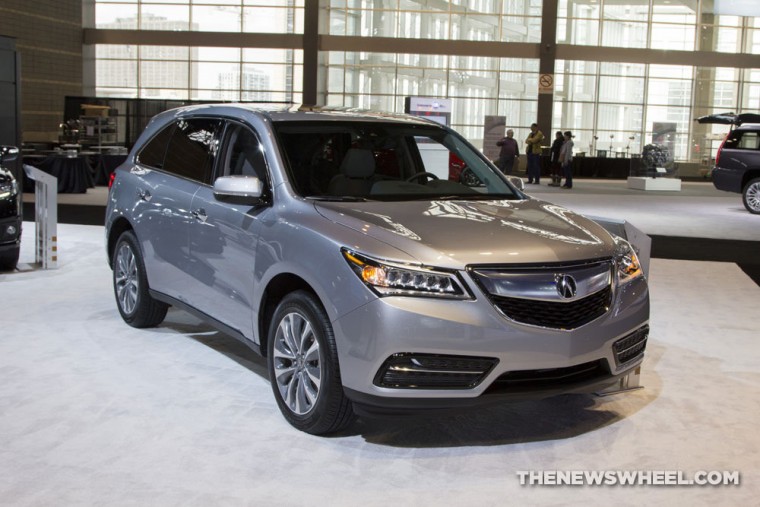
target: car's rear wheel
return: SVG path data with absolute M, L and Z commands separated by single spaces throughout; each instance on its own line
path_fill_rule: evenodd
M 286 296 L 276 308 L 268 333 L 268 369 L 275 398 L 282 413 L 289 423 L 298 429 L 315 435 L 336 432 L 348 426 L 354 418 L 350 400 L 346 399 L 341 381 L 333 331 L 326 313 L 314 295 L 305 291 L 296 291 Z
M 760 214 L 760 178 L 756 178 L 749 181 L 743 190 L 743 203 L 746 209 L 751 213 L 756 214 Z
M 168 305 L 156 300 L 150 296 L 146 273 L 138 242 L 134 234 L 130 231 L 125 231 L 119 238 L 116 245 L 112 262 L 113 270 L 113 285 L 118 309 L 125 322 L 134 327 L 141 328 L 157 326 L 163 321 L 168 309 Z
M 1 253 L 0 254 L 0 270 L 5 271 L 15 270 L 18 262 L 20 252 L 20 248 L 17 248 Z

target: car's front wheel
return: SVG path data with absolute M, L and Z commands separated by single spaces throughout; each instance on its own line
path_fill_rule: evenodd
M 141 328 L 158 326 L 164 319 L 168 309 L 168 305 L 152 298 L 150 294 L 145 268 L 138 242 L 133 232 L 125 231 L 118 239 L 114 252 L 112 261 L 113 271 L 113 285 L 118 309 L 124 321 L 134 327 Z
M 307 291 L 296 291 L 286 296 L 276 308 L 268 333 L 268 369 L 275 398 L 282 413 L 289 423 L 298 429 L 316 435 L 336 432 L 348 426 L 353 419 L 352 405 L 344 393 L 339 371 L 338 358 L 332 327 L 324 310 L 315 296 Z
M 751 213 L 756 214 L 760 214 L 760 178 L 756 178 L 749 181 L 743 190 L 743 203 L 746 209 Z

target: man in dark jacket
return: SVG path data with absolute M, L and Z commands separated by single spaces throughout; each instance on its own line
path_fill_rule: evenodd
M 519 146 L 517 142 L 513 137 L 514 133 L 510 128 L 506 133 L 506 136 L 496 143 L 501 148 L 497 165 L 504 174 L 512 174 L 515 161 L 519 158 Z
M 555 139 L 551 146 L 551 161 L 552 181 L 548 186 L 560 186 L 562 175 L 562 168 L 559 161 L 560 151 L 564 142 L 564 137 L 562 131 L 556 131 Z

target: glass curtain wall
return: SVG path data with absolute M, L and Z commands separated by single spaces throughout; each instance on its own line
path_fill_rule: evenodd
M 578 149 L 590 155 L 604 149 L 611 156 L 635 156 L 664 129 L 672 128 L 671 143 L 674 159 L 708 164 L 727 130 L 723 126 L 695 124 L 693 118 L 717 112 L 757 112 L 760 108 L 760 69 L 743 68 L 731 60 L 760 54 L 760 18 L 715 14 L 713 0 L 558 0 L 558 15 L 545 21 L 557 24 L 557 47 L 574 51 L 555 62 L 553 125 L 546 130 L 574 130 Z M 319 52 L 320 82 L 316 85 L 328 105 L 401 112 L 406 96 L 426 96 L 453 99 L 452 126 L 480 147 L 485 115 L 505 116 L 519 139 L 537 116 L 539 60 L 525 55 L 537 53 L 542 27 L 542 0 L 320 0 L 320 35 L 332 37 L 329 51 Z M 304 49 L 284 49 L 177 45 L 163 46 L 135 44 L 96 44 L 96 93 L 101 96 L 176 99 L 302 102 Z M 94 29 L 176 32 L 178 42 L 186 32 L 257 34 L 303 34 L 305 0 L 95 0 Z M 419 51 L 412 41 L 404 52 L 387 51 L 388 38 L 420 40 Z M 721 67 L 702 66 L 694 51 L 720 54 Z M 614 55 L 625 50 L 629 64 Z M 362 47 L 356 49 L 353 37 L 362 37 Z M 666 54 L 656 64 L 646 62 Z M 466 40 L 467 47 L 451 44 Z
M 300 102 L 302 89 L 303 50 L 236 47 L 211 47 L 124 45 L 99 44 L 96 48 L 96 94 L 105 97 L 130 97 L 187 100 L 210 100 L 276 102 Z M 107 29 L 255 33 L 303 33 L 303 0 L 95 0 L 95 28 Z
M 434 54 L 398 54 L 377 52 L 332 51 L 327 56 L 327 105 L 355 107 L 386 111 L 403 111 L 405 96 L 425 96 L 452 99 L 452 125 L 478 147 L 482 144 L 484 115 L 506 115 L 508 126 L 526 129 L 536 118 L 538 59 L 532 59 Z M 330 35 L 374 37 L 414 38 L 443 41 L 458 40 L 493 42 L 516 42 L 537 43 L 541 36 L 541 0 L 521 0 L 501 1 L 489 0 L 441 2 L 434 0 L 331 0 L 326 8 Z
M 607 156 L 637 155 L 665 129 L 676 129 L 671 136 L 674 160 L 709 164 L 726 132 L 726 126 L 695 124 L 694 117 L 721 112 L 757 112 L 760 108 L 760 71 L 749 69 L 570 60 L 558 60 L 555 67 L 554 126 L 563 129 L 572 129 L 576 135 L 576 146 L 591 155 L 603 150 Z M 557 42 L 563 44 L 617 48 L 721 52 L 729 56 L 739 53 L 760 54 L 759 19 L 713 14 L 713 1 L 699 0 L 559 0 Z

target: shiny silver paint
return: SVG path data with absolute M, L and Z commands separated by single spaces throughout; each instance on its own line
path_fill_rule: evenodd
M 211 186 L 194 184 L 135 163 L 135 150 L 118 172 L 107 208 L 106 235 L 117 221 L 128 220 L 140 243 L 151 289 L 178 299 L 231 327 L 253 344 L 262 344 L 259 328 L 262 299 L 271 282 L 284 273 L 303 280 L 319 298 L 334 329 L 343 385 L 351 390 L 382 397 L 458 398 L 479 396 L 495 378 L 506 371 L 563 367 L 603 358 L 615 369 L 612 342 L 649 322 L 649 296 L 644 276 L 617 289 L 610 310 L 598 319 L 570 332 L 512 323 L 496 310 L 467 270 L 498 265 L 544 265 L 609 260 L 616 248 L 613 239 L 599 224 L 558 206 L 530 198 L 508 201 L 319 202 L 299 197 L 291 184 L 270 123 L 274 121 L 325 119 L 348 122 L 357 116 L 287 112 L 260 114 L 247 106 L 196 106 L 167 112 L 154 119 L 138 141 L 137 147 L 175 117 L 209 114 L 239 121 L 251 126 L 261 138 L 271 181 L 272 204 L 253 208 L 218 201 Z M 477 388 L 466 390 L 402 390 L 373 386 L 373 377 L 388 355 L 405 352 L 451 354 L 496 357 L 500 363 Z M 342 247 L 393 262 L 456 270 L 473 297 L 467 301 L 416 297 L 379 297 L 359 280 L 340 253 Z M 395 121 L 386 117 L 363 116 L 362 121 Z M 631 368 L 641 359 L 613 370 L 618 373 Z M 139 197 L 146 190 L 152 198 Z M 291 388 L 286 380 L 280 388 Z

